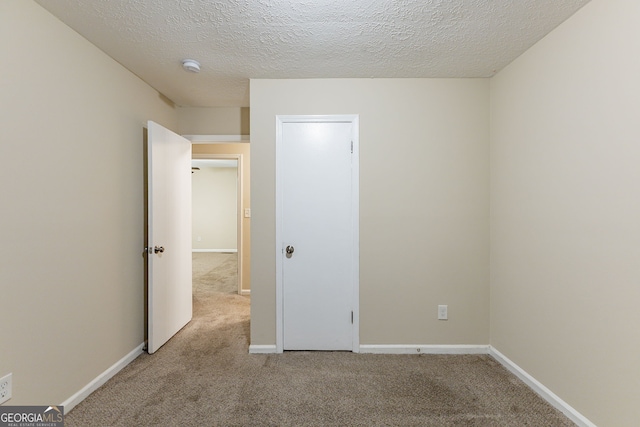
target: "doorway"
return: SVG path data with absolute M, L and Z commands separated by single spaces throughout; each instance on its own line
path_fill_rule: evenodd
M 278 116 L 276 131 L 276 238 L 277 245 L 276 274 L 277 351 L 290 350 L 342 350 L 359 351 L 358 311 L 359 267 L 359 242 L 358 126 L 358 116 Z
M 193 199 L 192 240 L 194 267 L 208 262 L 211 269 L 219 268 L 228 269 L 229 265 L 235 264 L 235 293 L 243 295 L 242 280 L 242 178 L 241 155 L 210 155 L 194 154 L 192 161 L 192 195 Z M 226 271 L 225 277 L 229 280 L 230 276 Z
M 233 160 L 237 163 L 236 195 L 236 210 L 238 218 L 243 214 L 243 221 L 239 221 L 235 231 L 237 235 L 237 287 L 231 296 L 213 289 L 215 295 L 224 299 L 237 298 L 234 307 L 242 307 L 240 315 L 246 317 L 245 329 L 248 337 L 249 298 L 240 298 L 239 294 L 247 296 L 250 291 L 249 282 L 250 274 L 244 274 L 248 265 L 249 247 L 249 221 L 250 215 L 248 174 L 249 168 L 249 143 L 198 144 L 188 140 L 150 121 L 143 131 L 144 165 L 145 213 L 144 260 L 145 264 L 144 287 L 145 301 L 144 310 L 145 316 L 144 329 L 148 352 L 152 353 L 170 338 L 173 334 L 162 335 L 163 341 L 158 340 L 157 328 L 169 329 L 165 324 L 171 321 L 171 330 L 176 332 L 191 319 L 191 315 L 198 306 L 193 299 L 192 270 L 192 260 L 193 248 L 192 242 L 191 189 L 191 163 L 193 158 Z M 167 278 L 167 274 L 151 274 L 153 267 L 174 258 L 177 253 L 185 263 L 178 268 L 185 276 L 175 281 L 173 275 L 163 282 L 171 284 L 171 290 L 178 286 L 185 296 L 165 298 L 166 304 L 158 304 L 157 282 L 154 278 Z M 156 232 L 151 219 L 166 218 L 168 215 L 172 221 L 162 221 L 163 229 L 179 218 L 185 218 L 183 230 L 168 233 L 173 237 L 180 236 L 180 241 L 186 243 L 179 247 Z M 159 210 L 151 208 L 151 201 L 160 198 L 151 196 L 152 188 L 159 187 L 158 183 L 167 183 L 171 184 L 165 192 L 178 200 Z M 186 174 L 183 179 L 167 179 L 167 174 L 157 172 L 163 167 L 180 164 L 178 169 Z M 175 150 L 161 157 L 163 150 L 157 149 L 155 141 L 161 146 L 178 147 L 185 147 L 184 154 L 181 148 L 179 155 Z M 183 322 L 183 316 L 175 316 L 174 306 L 179 303 L 181 312 L 189 312 L 189 319 Z M 176 216 L 172 214 L 175 208 L 185 213 L 188 206 L 188 214 Z M 166 160 L 158 166 L 151 160 L 157 157 Z M 187 186 L 175 187 L 177 181 L 187 183 Z M 221 154 L 217 150 L 227 150 Z M 200 308 L 208 306 L 200 303 Z M 153 315 L 161 315 L 158 320 Z M 206 295 L 209 302 L 213 301 Z M 162 138 L 151 137 L 155 135 Z M 157 210 L 158 214 L 152 215 Z M 155 175 L 151 176 L 153 170 Z

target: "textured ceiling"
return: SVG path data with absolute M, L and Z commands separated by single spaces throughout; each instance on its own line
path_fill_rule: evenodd
M 35 0 L 68 25 L 177 104 L 187 106 L 249 106 L 249 78 L 454 77 L 489 77 L 505 66 L 588 2 L 590 0 L 107 0 Z M 186 58 L 197 59 L 203 66 L 199 75 L 182 71 L 181 61 Z

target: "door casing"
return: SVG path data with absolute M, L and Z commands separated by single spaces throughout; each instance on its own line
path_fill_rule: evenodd
M 276 350 L 279 354 L 284 351 L 283 340 L 284 332 L 283 267 L 282 263 L 284 246 L 283 237 L 283 179 L 282 175 L 283 153 L 283 135 L 282 128 L 285 123 L 351 123 L 353 132 L 352 138 L 353 146 L 353 160 L 351 172 L 352 190 L 352 211 L 353 237 L 354 241 L 353 252 L 352 302 L 353 312 L 352 335 L 352 352 L 359 352 L 359 115 L 276 115 L 276 225 L 275 229 L 276 271 Z
M 244 215 L 243 196 L 244 192 L 243 167 L 243 154 L 211 154 L 192 154 L 192 159 L 224 159 L 222 160 L 232 159 L 237 161 L 237 175 L 236 179 L 237 187 L 236 193 L 237 207 L 237 265 L 238 269 L 237 273 L 238 281 L 237 292 L 239 295 L 243 295 L 243 277 L 242 277 L 244 253 L 243 242 L 243 223 Z

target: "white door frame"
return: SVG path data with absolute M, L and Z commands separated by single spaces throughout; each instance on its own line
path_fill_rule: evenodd
M 236 196 L 237 200 L 237 267 L 238 287 L 237 291 L 239 295 L 243 294 L 242 280 L 243 262 L 243 211 L 243 188 L 244 184 L 243 179 L 243 171 L 242 166 L 243 154 L 215 154 L 192 154 L 192 159 L 219 159 L 223 160 L 234 159 L 237 161 L 237 192 Z
M 352 352 L 359 352 L 359 115 L 276 115 L 276 225 L 275 229 L 276 259 L 276 352 L 283 353 L 284 322 L 283 318 L 284 312 L 283 289 L 283 243 L 282 234 L 283 226 L 282 222 L 283 214 L 283 189 L 282 164 L 283 160 L 282 145 L 282 128 L 284 123 L 351 123 L 353 132 L 352 138 L 353 148 L 352 169 L 351 173 L 352 185 L 352 217 L 354 246 L 353 252 L 352 305 L 353 309 L 352 340 Z

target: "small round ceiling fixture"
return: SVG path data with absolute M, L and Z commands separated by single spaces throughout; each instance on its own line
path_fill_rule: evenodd
M 200 72 L 200 64 L 198 61 L 190 59 L 186 59 L 182 61 L 182 63 L 183 69 L 186 71 L 196 73 Z

